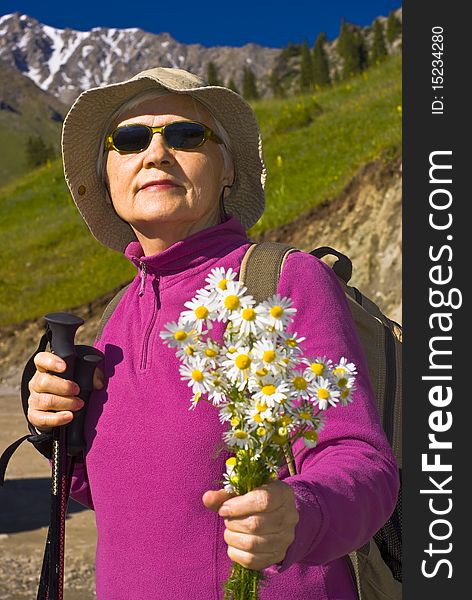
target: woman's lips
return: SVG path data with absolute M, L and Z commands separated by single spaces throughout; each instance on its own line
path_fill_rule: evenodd
M 170 180 L 154 180 L 156 181 L 151 181 L 144 184 L 141 188 L 141 190 L 152 190 L 154 191 L 159 190 L 163 190 L 180 187 L 180 186 Z

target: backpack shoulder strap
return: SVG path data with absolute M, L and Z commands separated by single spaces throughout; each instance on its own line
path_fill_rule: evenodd
M 248 289 L 249 293 L 255 298 L 256 302 L 261 302 L 276 293 L 278 283 L 284 262 L 289 253 L 298 250 L 292 246 L 285 244 L 273 242 L 260 242 L 250 246 L 242 260 L 239 278 Z
M 97 341 L 100 340 L 105 326 L 119 303 L 121 299 L 131 284 L 129 283 L 118 291 L 108 304 L 105 309 L 102 315 L 97 331 L 96 337 Z

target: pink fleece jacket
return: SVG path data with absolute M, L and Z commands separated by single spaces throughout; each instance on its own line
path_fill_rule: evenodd
M 212 268 L 220 266 L 238 271 L 249 241 L 239 222 L 234 219 L 197 233 L 175 244 L 160 254 L 144 257 L 140 243 L 134 242 L 127 247 L 126 256 L 137 266 L 139 271 L 106 326 L 97 346 L 105 355 L 104 367 L 107 383 L 104 390 L 94 393 L 89 402 L 85 430 L 87 444 L 85 465 L 76 465 L 71 497 L 95 510 L 98 539 L 96 555 L 96 587 L 98 600 L 212 600 L 223 599 L 223 585 L 231 570 L 224 537 L 224 519 L 204 507 L 201 496 L 209 489 L 219 489 L 228 453 L 221 450 L 222 427 L 216 409 L 203 402 L 195 411 L 189 411 L 189 387 L 180 378 L 175 350 L 163 345 L 159 333 L 167 322 L 176 321 L 185 301 L 192 298 Z M 365 543 L 389 517 L 395 505 L 398 488 L 397 467 L 379 421 L 363 355 L 344 294 L 331 269 L 309 254 L 294 253 L 287 258 L 277 292 L 292 298 L 298 311 L 291 330 L 307 338 L 303 345 L 305 356 L 346 357 L 357 365 L 359 373 L 353 403 L 347 407 L 328 410 L 326 426 L 316 449 L 304 449 L 296 459 L 297 475 L 290 478 L 286 469 L 279 476 L 293 488 L 300 517 L 295 536 L 282 564 L 265 569 L 267 579 L 260 600 L 353 600 L 357 597 L 344 555 Z M 222 325 L 213 334 L 221 340 Z

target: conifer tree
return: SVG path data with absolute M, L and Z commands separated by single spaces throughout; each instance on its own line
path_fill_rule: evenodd
M 230 78 L 227 83 L 226 87 L 239 94 L 240 93 L 235 83 L 233 78 Z
M 211 61 L 208 63 L 207 72 L 207 81 L 209 85 L 216 86 L 221 86 L 222 84 L 221 80 L 219 78 L 218 70 L 215 64 Z
M 373 30 L 373 40 L 371 49 L 370 60 L 370 64 L 376 64 L 382 62 L 386 58 L 387 54 L 387 50 L 385 44 L 384 34 L 383 27 L 380 21 L 377 18 L 374 23 Z
M 243 97 L 247 100 L 253 100 L 259 97 L 256 80 L 255 74 L 249 66 L 245 66 L 243 74 Z
M 300 74 L 299 83 L 301 93 L 307 92 L 312 89 L 313 85 L 313 69 L 311 53 L 307 41 L 305 40 L 301 48 Z
M 387 22 L 386 35 L 387 41 L 391 44 L 401 35 L 402 31 L 402 24 L 393 11 L 389 13 Z
M 343 69 L 342 78 L 346 79 L 362 71 L 367 65 L 367 53 L 364 38 L 360 31 L 354 31 L 352 27 L 344 21 L 343 17 L 341 24 L 341 28 L 337 44 L 337 51 L 339 55 L 343 60 Z
M 46 145 L 42 137 L 38 135 L 39 136 L 30 136 L 27 141 L 26 148 L 26 158 L 27 166 L 32 169 L 40 166 L 55 157 L 55 152 L 52 144 Z
M 357 54 L 358 56 L 359 72 L 367 68 L 368 64 L 368 52 L 366 44 L 364 35 L 362 30 L 358 30 L 354 33 L 354 37 Z
M 327 55 L 324 47 L 326 42 L 326 34 L 322 31 L 316 39 L 313 50 L 313 57 L 312 61 L 313 65 L 313 83 L 318 86 L 324 86 L 330 84 L 329 64 Z
M 272 93 L 275 98 L 281 98 L 285 97 L 285 91 L 282 85 L 280 77 L 278 72 L 275 68 L 270 72 L 269 79 L 269 84 L 271 88 Z

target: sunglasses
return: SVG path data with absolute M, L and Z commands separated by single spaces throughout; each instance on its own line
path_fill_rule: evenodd
M 161 126 L 153 127 L 142 124 L 131 124 L 118 127 L 106 138 L 106 146 L 107 150 L 113 149 L 121 154 L 138 153 L 148 148 L 155 133 L 160 133 L 167 147 L 177 150 L 193 150 L 203 145 L 208 139 L 220 144 L 224 142 L 208 127 L 198 122 L 186 121 L 178 121 Z

